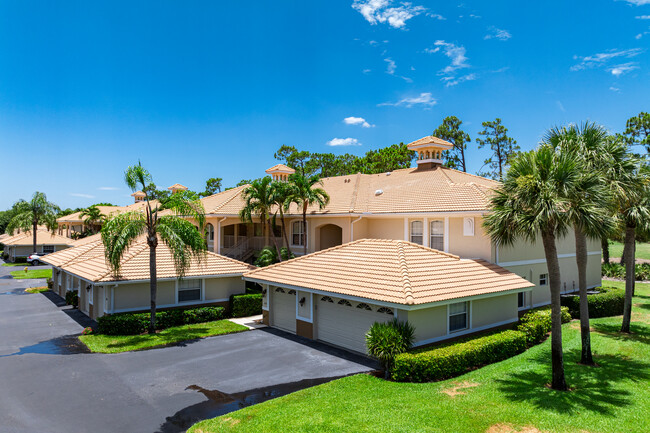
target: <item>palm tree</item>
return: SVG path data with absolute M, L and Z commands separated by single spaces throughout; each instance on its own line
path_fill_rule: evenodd
M 251 184 L 242 191 L 243 197 L 245 201 L 245 205 L 241 210 L 239 214 L 240 218 L 243 222 L 253 222 L 253 216 L 256 215 L 260 220 L 263 230 L 265 238 L 265 245 L 269 245 L 269 235 L 272 234 L 273 242 L 279 258 L 280 252 L 275 237 L 271 229 L 271 215 L 274 204 L 273 195 L 272 180 L 270 176 L 252 181 Z
M 287 250 L 288 256 L 290 258 L 292 254 L 290 247 L 284 213 L 289 207 L 290 203 L 290 199 L 293 193 L 293 184 L 282 181 L 273 181 L 271 185 L 271 200 L 276 208 L 275 213 L 279 213 L 281 222 L 281 227 L 282 233 Z M 280 260 L 282 260 L 280 255 Z
M 605 178 L 602 171 L 606 159 L 605 146 L 608 134 L 604 128 L 594 123 L 587 122 L 581 125 L 550 129 L 546 134 L 544 142 L 551 145 L 557 151 L 565 153 L 579 163 L 579 174 L 575 189 L 569 197 L 568 216 L 574 230 L 579 289 L 581 338 L 582 346 L 580 363 L 587 365 L 594 365 L 591 348 L 587 288 L 587 238 L 600 239 L 607 236 L 614 228 L 613 220 L 608 212 L 609 202 L 605 185 Z
M 37 240 L 37 230 L 39 225 L 45 225 L 49 231 L 54 232 L 57 227 L 56 216 L 60 209 L 56 204 L 48 201 L 45 193 L 36 191 L 30 201 L 20 200 L 14 206 L 15 214 L 6 227 L 6 232 L 13 236 L 14 231 L 18 229 L 26 232 L 31 230 L 33 237 L 33 252 L 36 252 Z
M 106 220 L 106 217 L 96 205 L 92 205 L 87 208 L 81 211 L 80 215 L 82 218 L 85 217 L 84 224 L 90 227 L 91 231 L 95 232 L 96 227 L 101 224 Z
M 567 154 L 555 151 L 552 147 L 543 145 L 536 150 L 519 155 L 514 158 L 501 186 L 495 192 L 491 199 L 492 212 L 485 217 L 484 226 L 488 234 L 497 245 L 512 245 L 520 238 L 532 243 L 537 241 L 541 235 L 548 270 L 551 296 L 552 342 L 552 389 L 567 391 L 563 362 L 560 294 L 561 286 L 561 278 L 556 243 L 556 238 L 566 235 L 569 224 L 567 213 L 570 203 L 566 197 L 570 197 L 578 180 L 578 172 L 576 162 Z
M 205 222 L 204 210 L 200 201 L 190 201 L 178 194 L 162 198 L 157 202 L 152 203 L 147 193 L 145 211 L 131 211 L 116 215 L 106 222 L 101 231 L 101 235 L 105 250 L 105 257 L 115 275 L 119 275 L 122 260 L 128 249 L 138 238 L 145 236 L 149 251 L 150 286 L 151 304 L 149 333 L 155 333 L 155 323 L 157 284 L 156 249 L 160 240 L 172 251 L 177 276 L 182 279 L 193 258 L 201 261 L 207 248 L 202 233 Z M 152 178 L 149 172 L 139 164 L 128 167 L 125 173 L 125 183 L 134 191 L 139 189 L 145 191 L 144 187 L 152 183 Z M 180 216 L 196 221 L 199 229 L 190 221 Z M 162 216 L 160 212 L 162 207 L 168 210 Z
M 322 209 L 329 203 L 330 197 L 324 189 L 315 185 L 322 185 L 322 182 L 317 175 L 308 177 L 298 173 L 290 174 L 289 180 L 293 185 L 293 191 L 290 198 L 290 202 L 298 205 L 302 212 L 302 218 L 304 250 L 304 254 L 307 254 L 308 237 L 307 236 L 307 224 L 306 215 L 308 206 L 316 204 Z

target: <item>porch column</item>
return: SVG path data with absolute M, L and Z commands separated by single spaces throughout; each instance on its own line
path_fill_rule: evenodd
M 423 218 L 423 246 L 428 247 L 430 246 L 428 231 L 429 230 L 428 225 L 428 220 L 425 216 L 425 218 Z

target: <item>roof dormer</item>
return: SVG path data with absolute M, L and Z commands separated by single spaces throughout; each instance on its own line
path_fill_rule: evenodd
M 146 196 L 146 195 L 143 191 L 139 190 L 130 195 L 133 197 L 134 197 L 135 203 L 141 202 L 145 200 Z
M 167 188 L 167 189 L 171 191 L 172 194 L 174 194 L 181 191 L 185 191 L 189 188 L 185 186 L 178 183 L 177 183 L 173 185 Z
M 419 169 L 430 169 L 442 165 L 442 152 L 453 148 L 453 144 L 434 136 L 427 136 L 406 145 L 408 149 L 417 153 L 417 163 Z
M 295 170 L 283 164 L 278 164 L 264 171 L 268 174 L 271 175 L 273 180 L 286 181 L 288 180 L 289 175 L 295 173 Z

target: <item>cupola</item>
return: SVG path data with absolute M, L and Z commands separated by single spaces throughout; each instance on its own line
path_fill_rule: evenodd
M 268 174 L 271 175 L 273 180 L 283 181 L 287 181 L 289 176 L 295 172 L 295 170 L 283 164 L 278 164 L 264 171 Z
M 406 145 L 408 149 L 417 153 L 417 163 L 419 169 L 430 169 L 442 165 L 442 152 L 453 148 L 453 144 L 434 136 L 427 136 Z
M 188 190 L 188 187 L 185 186 L 178 183 L 177 183 L 173 185 L 167 188 L 167 189 L 171 191 L 172 194 L 174 194 L 178 192 Z
M 146 196 L 146 194 L 142 191 L 137 191 L 130 195 L 133 197 L 134 197 L 135 203 L 141 202 L 145 200 Z

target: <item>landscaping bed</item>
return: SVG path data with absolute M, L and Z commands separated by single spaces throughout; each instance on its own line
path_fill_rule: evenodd
M 623 314 L 624 303 L 625 297 L 625 293 L 623 289 L 610 287 L 599 287 L 592 290 L 598 291 L 599 293 L 587 295 L 589 315 L 590 319 L 594 318 L 609 317 Z M 578 295 L 570 296 L 565 295 L 561 297 L 561 304 L 569 308 L 570 315 L 574 318 L 579 318 L 580 314 L 580 299 Z
M 608 264 L 602 264 L 602 276 L 610 278 L 625 279 L 625 266 L 618 263 L 610 263 Z M 643 281 L 650 280 L 650 263 L 644 263 L 640 264 L 635 264 L 635 280 L 639 281 Z

